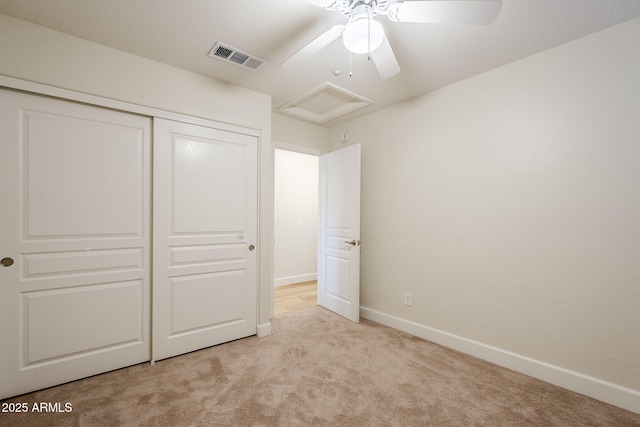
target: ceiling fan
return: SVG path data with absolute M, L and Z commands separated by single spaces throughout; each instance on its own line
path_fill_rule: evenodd
M 345 24 L 335 25 L 321 34 L 282 63 L 283 67 L 290 68 L 302 63 L 341 36 L 345 47 L 353 54 L 368 54 L 376 67 L 381 78 L 386 79 L 400 73 L 400 68 L 381 23 L 375 19 L 375 15 L 386 15 L 391 22 L 410 23 L 427 23 L 472 24 L 486 25 L 494 21 L 502 7 L 502 0 L 331 0 L 304 0 L 309 3 L 342 13 L 349 21 Z

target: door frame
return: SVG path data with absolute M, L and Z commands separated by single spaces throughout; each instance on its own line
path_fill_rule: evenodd
M 275 167 L 275 150 L 278 149 L 298 153 L 312 155 L 318 157 L 318 161 L 321 156 L 328 153 L 329 151 L 292 144 L 274 140 L 272 140 L 271 159 L 272 157 L 274 169 Z M 275 279 L 274 277 L 270 284 L 270 318 L 274 318 L 274 301 Z M 273 217 L 272 230 L 275 230 L 275 197 L 274 199 L 274 212 Z M 275 240 L 272 241 L 272 253 L 275 253 Z M 274 271 L 274 259 L 272 256 L 272 263 L 271 270 Z M 275 192 L 275 180 L 274 178 L 273 187 Z

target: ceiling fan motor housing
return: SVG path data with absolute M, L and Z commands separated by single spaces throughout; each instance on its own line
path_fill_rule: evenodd
M 367 6 L 370 8 L 372 15 L 376 15 L 379 13 L 383 13 L 387 8 L 389 4 L 389 0 L 338 0 L 336 3 L 337 8 L 341 13 L 350 18 L 355 14 L 355 10 L 360 6 Z

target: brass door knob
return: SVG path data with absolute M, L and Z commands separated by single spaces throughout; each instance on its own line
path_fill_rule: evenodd
M 14 261 L 12 258 L 8 257 L 4 258 L 3 257 L 0 261 L 0 265 L 4 267 L 8 267 L 12 265 L 13 265 Z

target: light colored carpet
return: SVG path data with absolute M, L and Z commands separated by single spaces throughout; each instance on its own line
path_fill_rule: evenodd
M 272 335 L 264 338 L 251 337 L 159 362 L 154 366 L 142 364 L 11 399 L 4 402 L 70 402 L 73 412 L 50 414 L 0 414 L 0 424 L 6 426 L 360 426 L 640 426 L 640 415 L 614 407 L 368 321 L 355 324 L 319 307 L 274 319 Z

